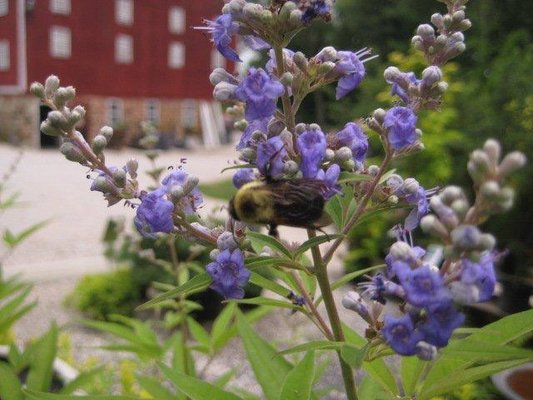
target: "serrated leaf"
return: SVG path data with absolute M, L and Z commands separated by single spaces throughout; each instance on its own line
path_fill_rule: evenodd
M 232 393 L 225 391 L 218 387 L 207 382 L 201 380 L 181 373 L 161 363 L 158 364 L 164 374 L 178 389 L 192 400 L 204 400 L 208 399 L 227 400 L 242 400 L 240 397 Z
M 315 373 L 314 356 L 314 352 L 310 351 L 305 356 L 300 363 L 296 366 L 288 373 L 283 385 L 279 399 L 282 400 L 309 400 L 311 397 L 313 384 Z
M 190 280 L 184 284 L 158 296 L 141 305 L 136 309 L 140 310 L 144 310 L 150 308 L 163 302 L 167 300 L 175 298 L 179 296 L 183 296 L 198 292 L 203 290 L 207 288 L 211 283 L 211 278 L 208 274 L 204 272 L 195 276 Z
M 281 255 L 291 260 L 292 260 L 292 254 L 280 241 L 273 237 L 256 232 L 248 231 L 246 234 L 247 237 L 252 243 L 261 248 L 266 246 L 275 251 Z
M 501 371 L 518 366 L 530 361 L 530 359 L 520 359 L 522 360 L 503 361 L 472 368 L 462 369 L 458 371 L 449 373 L 431 386 L 425 385 L 417 398 L 421 400 L 428 400 L 436 396 L 453 390 L 463 385 L 489 376 Z
M 296 259 L 308 250 L 321 244 L 329 242 L 329 241 L 344 237 L 344 235 L 336 234 L 329 235 L 325 235 L 317 236 L 310 239 L 301 244 L 298 248 L 294 253 L 294 259 Z
M 278 354 L 274 348 L 254 331 L 244 317 L 240 313 L 236 315 L 238 320 L 237 327 L 247 355 L 247 358 L 251 365 L 257 381 L 261 385 L 266 400 L 279 400 L 282 386 L 286 376 L 292 368 L 291 364 Z
M 0 398 L 4 400 L 24 400 L 24 396 L 22 392 L 22 386 L 16 373 L 10 368 L 8 364 L 0 362 Z

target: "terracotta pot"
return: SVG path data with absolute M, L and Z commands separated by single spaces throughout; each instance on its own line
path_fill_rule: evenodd
M 528 363 L 521 366 L 501 372 L 492 376 L 492 380 L 494 384 L 501 392 L 504 395 L 511 400 L 529 400 L 533 399 L 533 363 Z

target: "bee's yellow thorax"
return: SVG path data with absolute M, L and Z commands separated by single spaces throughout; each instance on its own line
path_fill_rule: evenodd
M 275 209 L 274 211 L 272 196 L 267 185 L 259 181 L 253 181 L 242 186 L 237 192 L 234 197 L 234 204 L 237 215 L 241 221 L 252 223 L 270 223 L 274 217 Z

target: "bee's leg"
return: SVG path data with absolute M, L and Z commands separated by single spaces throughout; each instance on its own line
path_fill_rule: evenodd
M 276 224 L 270 224 L 269 227 L 269 235 L 275 238 L 279 238 L 279 233 Z

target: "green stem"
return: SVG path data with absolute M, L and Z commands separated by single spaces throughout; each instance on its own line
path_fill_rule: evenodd
M 323 261 L 319 247 L 316 246 L 311 248 L 314 263 L 316 271 L 316 277 L 320 288 L 335 341 L 341 342 L 345 341 L 345 339 L 340 319 L 335 302 L 327 273 L 326 265 Z M 341 368 L 344 383 L 348 400 L 357 400 L 356 390 L 353 369 L 341 358 L 340 349 L 337 353 Z M 316 232 L 312 229 L 307 229 L 309 239 L 316 237 Z
M 295 124 L 295 116 L 293 112 L 289 95 L 286 89 L 282 97 L 282 103 L 285 121 L 287 127 L 290 132 L 294 132 Z M 283 53 L 283 47 L 278 45 L 277 44 L 274 48 L 276 60 L 276 65 L 279 78 L 281 78 L 285 72 L 285 69 Z

